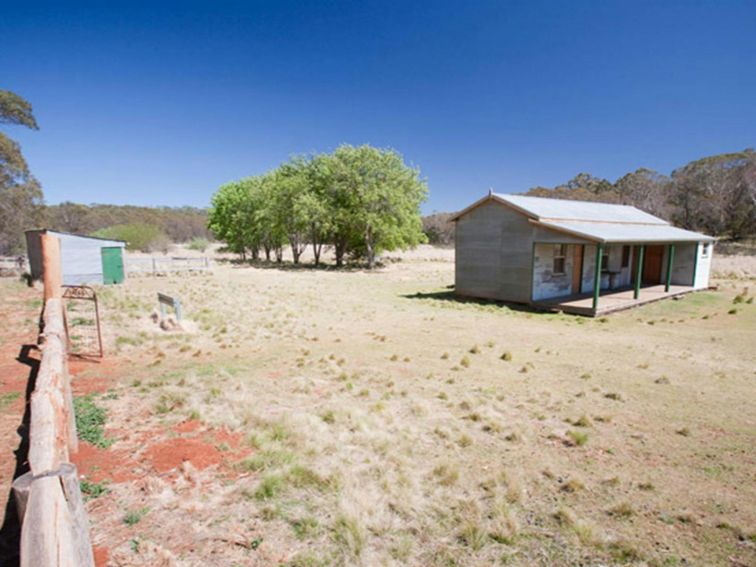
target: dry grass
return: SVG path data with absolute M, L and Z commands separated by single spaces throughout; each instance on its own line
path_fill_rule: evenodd
M 740 301 L 736 315 L 726 315 L 743 282 L 720 281 L 720 289 L 613 315 L 606 322 L 512 310 L 494 303 L 454 301 L 446 286 L 454 281 L 450 251 L 420 250 L 375 273 L 217 267 L 213 275 L 194 278 L 143 278 L 103 292 L 110 346 L 118 342 L 123 364 L 130 371 L 107 404 L 114 428 L 135 424 L 166 427 L 197 415 L 205 425 L 242 433 L 251 454 L 237 463 L 231 476 L 199 479 L 179 500 L 165 495 L 179 489 L 166 477 L 162 491 L 146 497 L 136 483 L 111 484 L 92 511 L 97 541 L 108 541 L 124 564 L 145 564 L 109 520 L 109 500 L 132 509 L 150 508 L 143 537 L 171 549 L 187 565 L 497 565 L 557 565 L 649 562 L 661 565 L 679 558 L 708 565 L 756 562 L 750 535 L 756 525 L 753 448 L 756 305 Z M 147 319 L 158 290 L 179 296 L 196 328 L 185 334 L 162 333 Z M 208 538 L 231 532 L 263 540 L 254 550 Z M 679 521 L 682 511 L 692 513 L 696 521 Z M 695 433 L 689 437 L 676 433 L 683 427 Z

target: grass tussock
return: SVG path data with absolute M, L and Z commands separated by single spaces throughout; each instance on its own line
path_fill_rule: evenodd
M 588 434 L 584 432 L 580 431 L 572 430 L 567 431 L 567 440 L 569 445 L 578 446 L 582 446 L 586 444 L 588 440 Z

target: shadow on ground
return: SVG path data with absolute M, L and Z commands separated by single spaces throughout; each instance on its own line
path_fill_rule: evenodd
M 16 464 L 13 476 L 14 480 L 28 471 L 29 431 L 31 395 L 34 389 L 40 363 L 38 359 L 31 356 L 31 352 L 39 350 L 36 344 L 27 344 L 22 347 L 16 360 L 30 368 L 25 394 L 25 408 L 21 423 L 17 429 L 19 437 L 19 444 L 14 452 Z M 15 567 L 19 565 L 20 531 L 20 524 L 11 488 L 8 495 L 2 528 L 0 528 L 0 567 Z
M 542 315 L 553 314 L 552 312 L 530 305 L 507 302 L 499 300 L 475 298 L 456 295 L 453 286 L 448 286 L 447 290 L 431 292 L 418 292 L 411 294 L 405 294 L 401 296 L 406 299 L 423 300 L 433 300 L 447 302 L 451 304 L 464 305 L 474 305 L 484 307 L 490 307 L 519 312 Z
M 277 262 L 272 260 L 227 260 L 226 263 L 236 268 L 242 268 L 251 267 L 260 269 L 264 269 L 284 271 L 325 271 L 342 272 L 375 271 L 386 266 L 386 264 L 379 262 L 371 271 L 366 264 L 349 262 L 341 266 L 331 264 L 321 263 L 317 265 L 311 262 L 302 262 L 296 264 L 290 261 Z

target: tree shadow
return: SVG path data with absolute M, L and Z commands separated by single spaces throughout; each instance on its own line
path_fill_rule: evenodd
M 386 265 L 378 263 L 371 271 L 365 263 L 348 262 L 339 267 L 334 264 L 321 263 L 317 265 L 311 262 L 303 262 L 295 264 L 291 261 L 286 261 L 278 262 L 259 259 L 260 260 L 228 260 L 227 263 L 238 268 L 251 267 L 255 268 L 282 271 L 317 271 L 340 272 L 376 271 Z
M 543 315 L 551 312 L 537 306 L 516 303 L 493 299 L 477 298 L 457 295 L 454 290 L 454 285 L 449 285 L 445 291 L 429 292 L 418 292 L 411 294 L 405 294 L 400 296 L 407 299 L 420 300 L 433 300 L 446 302 L 459 305 L 473 305 L 483 307 L 496 307 L 505 310 Z
M 25 408 L 21 423 L 17 429 L 19 437 L 19 444 L 14 452 L 16 463 L 13 476 L 14 480 L 29 471 L 28 459 L 29 441 L 30 403 L 32 394 L 34 390 L 40 362 L 37 358 L 30 356 L 31 352 L 38 350 L 38 346 L 34 344 L 26 344 L 21 347 L 17 361 L 28 366 L 30 370 L 25 393 Z M 9 490 L 3 523 L 0 529 L 0 564 L 4 567 L 17 567 L 19 563 L 19 555 L 21 528 L 11 487 Z

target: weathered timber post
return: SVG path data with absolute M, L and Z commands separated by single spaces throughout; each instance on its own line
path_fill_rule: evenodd
M 675 245 L 673 244 L 668 245 L 667 265 L 665 287 L 665 292 L 669 292 L 671 283 L 672 274 L 672 270 L 675 252 Z
M 645 249 L 645 245 L 640 245 L 638 248 L 638 254 L 636 266 L 636 275 L 634 285 L 634 299 L 639 299 L 639 295 L 641 286 L 643 265 L 644 261 Z
M 601 280 L 602 260 L 604 247 L 604 243 L 598 243 L 596 251 L 595 272 L 594 283 L 594 293 L 592 306 L 594 315 L 595 315 L 598 307 L 599 296 L 600 294 Z
M 41 244 L 43 271 L 44 293 L 44 300 L 61 297 L 63 280 L 60 250 L 60 241 L 57 237 L 44 232 L 41 236 Z
M 39 567 L 44 566 L 67 567 L 94 567 L 94 558 L 89 533 L 89 526 L 80 490 L 77 470 L 75 466 L 69 463 L 62 463 L 58 469 L 35 476 L 30 472 L 17 479 L 13 483 L 17 504 L 21 499 L 23 503 L 18 509 L 19 520 L 22 525 L 21 548 L 21 567 Z

